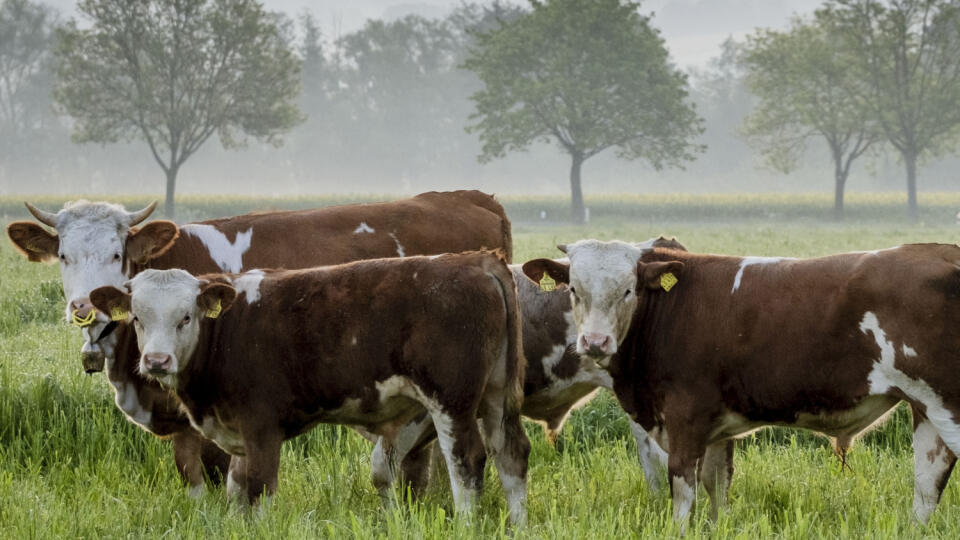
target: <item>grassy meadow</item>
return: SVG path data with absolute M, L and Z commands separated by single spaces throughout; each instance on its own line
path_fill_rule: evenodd
M 647 490 L 626 420 L 613 399 L 606 393 L 573 415 L 556 450 L 548 444 L 537 424 L 526 424 L 533 448 L 529 461 L 529 526 L 513 533 L 506 525 L 505 501 L 492 465 L 488 468 L 482 504 L 472 521 L 454 519 L 452 499 L 445 475 L 435 477 L 425 499 L 385 511 L 369 479 L 369 443 L 349 429 L 325 425 L 284 445 L 278 493 L 267 509 L 251 513 L 228 502 L 221 489 L 190 499 L 175 472 L 170 445 L 129 424 L 113 404 L 113 393 L 103 375 L 83 376 L 79 360 L 80 333 L 63 322 L 58 266 L 29 263 L 5 240 L 0 241 L 0 538 L 106 538 L 129 537 L 214 538 L 474 538 L 500 536 L 523 538 L 657 538 L 678 536 L 668 497 Z M 715 523 L 710 521 L 707 495 L 700 489 L 697 510 L 687 534 L 690 538 L 960 538 L 960 487 L 954 479 L 927 527 L 911 522 L 913 463 L 908 412 L 900 409 L 893 419 L 857 443 L 848 458 L 851 469 L 842 472 L 825 439 L 804 432 L 782 429 L 762 431 L 738 442 L 730 504 Z M 884 248 L 906 242 L 957 242 L 960 230 L 953 222 L 960 196 L 925 198 L 924 224 L 911 225 L 899 220 L 906 212 L 892 195 L 851 199 L 851 218 L 841 225 L 819 220 L 829 214 L 829 198 L 771 196 L 737 197 L 677 197 L 657 205 L 654 199 L 611 198 L 587 202 L 596 218 L 585 228 L 538 222 L 539 208 L 559 213 L 564 205 L 551 199 L 504 198 L 513 219 L 516 260 L 558 255 L 553 245 L 587 237 L 641 240 L 660 234 L 676 235 L 690 250 L 733 254 L 813 256 L 848 250 Z M 255 208 L 298 207 L 311 202 L 244 201 L 194 198 L 180 204 L 190 219 L 220 216 Z M 1 199 L 0 214 L 8 220 L 24 217 L 13 199 Z M 45 209 L 55 210 L 60 200 L 41 200 Z

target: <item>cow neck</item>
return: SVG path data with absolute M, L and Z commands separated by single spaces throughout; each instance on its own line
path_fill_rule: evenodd
M 173 391 L 193 418 L 200 421 L 208 410 L 213 406 L 219 392 L 225 388 L 222 373 L 231 368 L 229 355 L 220 355 L 222 349 L 218 346 L 225 321 L 230 319 L 231 312 L 227 311 L 217 319 L 202 319 L 197 345 L 190 359 L 177 375 L 177 383 Z
M 112 384 L 132 382 L 138 386 L 143 385 L 143 379 L 139 376 L 137 368 L 140 354 L 136 334 L 130 323 L 120 323 L 112 335 L 116 337 L 112 355 L 105 355 L 105 371 Z

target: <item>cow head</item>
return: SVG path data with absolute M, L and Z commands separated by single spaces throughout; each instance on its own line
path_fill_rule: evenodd
M 87 367 L 87 354 L 95 355 L 100 349 L 93 343 L 110 320 L 105 314 L 96 312 L 89 299 L 91 290 L 105 285 L 120 286 L 132 276 L 133 263 L 143 264 L 163 253 L 172 245 L 178 234 L 177 225 L 168 221 L 154 221 L 138 229 L 134 227 L 147 218 L 156 206 L 156 201 L 136 212 L 127 212 L 122 206 L 103 202 L 93 203 L 83 200 L 68 203 L 57 213 L 45 212 L 26 202 L 27 209 L 43 224 L 53 228 L 56 232 L 50 232 L 39 224 L 29 221 L 12 222 L 7 228 L 8 236 L 17 249 L 31 261 L 59 261 L 66 304 L 65 313 L 67 320 L 84 328 L 88 343 L 84 347 L 84 363 Z
M 661 276 L 670 273 L 679 277 L 684 263 L 677 261 L 655 262 L 644 263 L 640 258 L 652 248 L 667 244 L 657 242 L 677 242 L 660 238 L 637 244 L 632 244 L 618 241 L 604 242 L 593 240 L 583 240 L 567 246 L 561 245 L 557 247 L 567 254 L 569 262 L 547 259 L 535 259 L 524 264 L 523 269 L 526 276 L 538 282 L 545 273 L 559 283 L 569 284 L 574 321 L 578 332 L 576 352 L 600 359 L 608 358 L 617 352 L 619 344 L 625 339 L 635 312 L 646 300 L 650 291 L 663 291 Z
M 192 356 L 200 337 L 200 323 L 205 317 L 215 318 L 231 306 L 237 295 L 236 290 L 228 284 L 199 279 L 180 269 L 156 270 L 151 269 L 141 273 L 125 284 L 125 290 L 110 286 L 95 289 L 91 294 L 91 301 L 99 311 L 109 314 L 112 319 L 133 323 L 141 352 L 139 367 L 140 374 L 151 376 L 168 386 L 176 386 L 177 375 L 184 369 Z

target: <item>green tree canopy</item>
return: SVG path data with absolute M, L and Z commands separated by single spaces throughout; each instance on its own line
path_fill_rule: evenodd
M 92 25 L 83 29 L 72 23 L 61 32 L 58 49 L 58 83 L 54 97 L 64 111 L 74 118 L 74 141 L 104 143 L 135 139 L 144 139 L 166 176 L 166 216 L 174 216 L 173 198 L 177 173 L 184 162 L 216 132 L 225 149 L 242 145 L 250 138 L 280 144 L 280 136 L 301 120 L 295 101 L 300 87 L 300 63 L 278 18 L 268 13 L 255 0 L 82 0 L 77 7 Z
M 909 214 L 914 221 L 918 216 L 916 167 L 920 158 L 955 148 L 960 121 L 960 3 L 954 0 L 828 0 L 824 8 L 817 12 L 817 18 L 858 60 L 854 67 L 858 72 L 858 77 L 865 81 L 863 96 L 883 130 L 886 140 L 898 150 L 906 167 Z
M 761 30 L 749 37 L 742 58 L 748 72 L 746 80 L 750 89 L 758 98 L 758 104 L 745 123 L 744 132 L 759 148 L 771 166 L 786 173 L 794 168 L 811 137 L 826 141 L 834 164 L 835 218 L 842 218 L 845 186 L 853 161 L 864 153 L 881 135 L 864 96 L 865 85 L 854 68 L 855 58 L 841 42 L 831 37 L 826 27 L 795 18 L 788 31 Z
M 531 0 L 532 11 L 479 36 L 478 43 L 463 65 L 477 74 L 485 86 L 472 96 L 476 108 L 470 130 L 479 133 L 482 146 L 481 162 L 502 157 L 508 152 L 525 150 L 534 141 L 555 141 L 571 158 L 572 219 L 576 222 L 584 221 L 580 168 L 585 160 L 613 146 L 622 159 L 645 159 L 656 168 L 680 165 L 701 148 L 691 141 L 702 131 L 701 122 L 688 99 L 686 76 L 671 66 L 664 42 L 647 17 L 638 14 L 639 3 L 617 0 Z

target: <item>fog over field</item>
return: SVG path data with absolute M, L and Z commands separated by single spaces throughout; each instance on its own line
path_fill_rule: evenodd
M 279 147 L 252 141 L 244 148 L 225 150 L 214 135 L 182 166 L 177 181 L 177 194 L 217 194 L 282 195 L 340 193 L 411 194 L 431 189 L 477 188 L 496 193 L 565 195 L 570 193 L 570 159 L 555 142 L 535 142 L 526 152 L 508 152 L 505 157 L 480 164 L 478 134 L 464 131 L 475 108 L 469 96 L 483 86 L 472 72 L 457 68 L 467 54 L 464 40 L 436 51 L 437 64 L 417 66 L 409 51 L 388 50 L 377 63 L 379 72 L 348 73 L 358 62 L 346 45 L 352 36 L 362 40 L 372 21 L 395 23 L 411 15 L 444 22 L 463 2 L 452 0 L 397 1 L 387 0 L 266 0 L 265 7 L 288 16 L 291 45 L 302 54 L 304 43 L 302 16 L 310 14 L 320 32 L 322 63 L 315 66 L 319 82 L 306 81 L 297 102 L 305 120 L 283 136 Z M 691 160 L 658 171 L 645 160 L 621 160 L 610 147 L 582 165 L 584 196 L 603 193 L 740 192 L 833 192 L 834 168 L 823 139 L 811 139 L 789 175 L 769 168 L 758 149 L 747 144 L 741 132 L 746 118 L 757 102 L 744 85 L 742 66 L 724 56 L 724 43 L 743 44 L 745 37 L 760 28 L 786 29 L 792 15 L 810 16 L 822 2 L 815 0 L 646 0 L 640 12 L 653 14 L 650 25 L 663 35 L 671 64 L 688 75 L 689 100 L 703 121 L 704 133 L 694 141 L 706 147 Z M 143 141 L 78 145 L 70 142 L 70 119 L 53 115 L 50 80 L 30 91 L 31 106 L 44 129 L 15 144 L 0 144 L 0 194 L 160 194 L 164 188 L 164 176 Z M 852 166 L 847 191 L 904 191 L 904 165 L 891 145 L 877 144 Z M 920 160 L 917 181 L 920 192 L 955 190 L 960 186 L 960 161 L 949 151 L 943 158 Z M 74 1 L 48 0 L 62 22 L 78 15 Z M 361 97 L 353 88 L 363 88 L 377 80 L 377 91 Z M 505 3 L 530 9 L 527 2 Z

